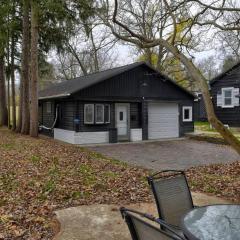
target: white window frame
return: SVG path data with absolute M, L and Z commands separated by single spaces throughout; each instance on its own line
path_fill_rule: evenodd
M 94 104 L 84 104 L 84 124 L 94 124 L 94 118 L 95 116 L 94 117 L 95 113 L 94 115 L 95 109 L 94 108 Z M 89 105 L 92 109 L 92 121 L 87 121 L 86 116 L 86 110 L 88 106 L 89 108 Z
M 103 124 L 104 122 L 104 115 L 105 113 L 104 104 L 95 104 L 95 123 L 98 124 Z M 102 109 L 102 121 L 97 121 L 97 107 L 101 107 Z
M 183 106 L 182 109 L 183 122 L 192 122 L 192 116 L 193 118 L 192 110 L 192 106 Z M 185 114 L 185 110 L 189 110 L 189 118 L 186 119 L 185 116 L 184 112 Z
M 233 102 L 234 94 L 233 96 L 234 92 L 234 87 L 225 87 L 227 88 L 222 88 L 222 108 L 233 108 L 234 106 L 234 100 Z M 231 90 L 231 105 L 225 105 L 225 91 L 228 91 Z
M 108 117 L 109 121 L 105 121 L 105 123 L 110 123 L 111 119 L 110 121 L 110 107 L 111 109 L 110 104 L 105 104 L 104 111 L 104 115 L 105 113 L 105 107 L 108 106 Z
M 46 101 L 46 112 L 50 114 L 52 113 L 52 102 L 48 101 L 47 103 Z

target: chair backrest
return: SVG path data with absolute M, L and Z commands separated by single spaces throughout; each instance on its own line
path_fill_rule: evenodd
M 159 217 L 164 220 L 168 223 L 179 227 L 180 225 L 181 217 L 187 212 L 193 208 L 193 203 L 191 195 L 185 174 L 182 171 L 168 170 L 167 171 L 163 171 L 156 174 L 152 176 L 148 177 L 148 182 L 152 189 L 155 199 L 157 206 Z
M 129 210 L 125 210 L 123 214 L 123 211 L 122 214 L 128 226 L 132 239 L 133 240 L 168 240 L 170 239 L 179 240 L 179 238 L 168 232 L 162 231 L 160 227 L 161 226 L 157 227 L 153 225 L 149 222 L 145 221 L 141 218 L 135 214 L 132 214 Z

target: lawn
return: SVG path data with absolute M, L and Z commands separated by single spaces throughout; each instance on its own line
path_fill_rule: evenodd
M 6 129 L 0 129 L 0 239 L 52 239 L 57 229 L 56 221 L 54 218 L 54 210 L 67 207 L 79 205 L 87 205 L 95 203 L 106 203 L 124 204 L 132 203 L 153 201 L 145 178 L 150 173 L 143 169 L 129 166 L 116 160 L 106 158 L 99 154 L 89 152 L 85 149 L 80 147 L 58 142 L 45 137 L 34 139 L 27 136 L 23 136 L 13 133 Z M 226 165 L 218 165 L 211 167 L 190 169 L 188 173 L 191 186 L 195 191 L 202 191 L 239 201 L 240 197 L 239 185 L 240 167 L 239 162 Z
M 193 136 L 194 139 L 201 140 L 205 140 L 210 142 L 214 142 L 225 143 L 222 136 L 214 129 L 212 128 L 208 122 L 194 122 L 194 130 L 196 134 L 197 132 L 197 136 Z M 240 141 L 240 128 L 230 128 L 230 130 Z

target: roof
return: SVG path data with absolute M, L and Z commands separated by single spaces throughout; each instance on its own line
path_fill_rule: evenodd
M 210 83 L 209 81 L 210 85 L 211 85 L 220 79 L 234 70 L 239 67 L 240 67 L 240 62 L 239 62 L 232 67 L 226 71 L 213 78 L 214 79 L 210 80 Z
M 171 82 L 176 85 L 184 91 L 192 96 L 194 95 L 188 91 L 166 76 L 159 72 L 154 69 L 150 66 L 144 62 L 137 62 L 131 64 L 102 71 L 83 76 L 69 80 L 66 80 L 62 82 L 55 84 L 53 84 L 47 88 L 39 92 L 39 99 L 45 99 L 54 98 L 67 97 L 81 90 L 108 79 L 137 67 L 143 65 L 147 66 L 153 70 L 157 72 L 163 77 Z

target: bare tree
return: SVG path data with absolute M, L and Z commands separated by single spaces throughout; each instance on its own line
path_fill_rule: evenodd
M 92 18 L 86 23 L 80 25 L 76 27 L 74 36 L 66 42 L 66 51 L 62 52 L 58 55 L 58 62 L 55 63 L 58 72 L 61 79 L 69 79 L 95 72 L 103 70 L 111 67 L 116 64 L 116 55 L 113 49 L 117 41 L 117 40 L 107 28 L 98 20 L 94 18 L 94 22 Z
M 217 117 L 214 111 L 214 108 L 208 88 L 207 80 L 193 62 L 186 49 L 178 47 L 175 43 L 175 40 L 177 32 L 177 17 L 179 13 L 179 9 L 183 7 L 191 12 L 191 15 L 189 19 L 191 23 L 185 31 L 184 37 L 188 34 L 191 36 L 195 29 L 193 28 L 201 26 L 214 27 L 218 29 L 230 31 L 231 30 L 235 30 L 240 28 L 238 21 L 232 21 L 228 26 L 224 25 L 221 21 L 224 14 L 228 15 L 229 12 L 238 12 L 240 9 L 228 6 L 225 0 L 218 0 L 210 1 L 206 3 L 199 0 L 183 0 L 175 1 L 174 4 L 170 4 L 168 0 L 163 0 L 163 6 L 162 10 L 164 16 L 168 16 L 167 22 L 171 30 L 171 36 L 167 35 L 163 37 L 159 36 L 152 38 L 146 37 L 140 32 L 136 31 L 130 24 L 126 24 L 125 19 L 129 17 L 125 11 L 118 12 L 118 0 L 114 0 L 114 8 L 112 9 L 108 1 L 102 6 L 106 13 L 101 19 L 105 19 L 105 23 L 111 30 L 114 35 L 118 38 L 136 45 L 140 48 L 150 48 L 158 46 L 162 46 L 163 47 L 184 65 L 189 75 L 194 81 L 198 83 L 203 95 L 204 100 L 209 121 L 212 125 L 235 150 L 240 154 L 240 142 L 222 123 Z

